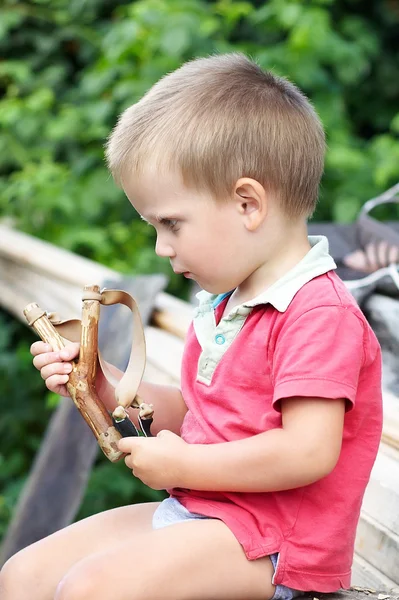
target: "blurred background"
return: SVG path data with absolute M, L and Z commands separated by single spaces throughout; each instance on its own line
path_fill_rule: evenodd
M 103 145 L 121 110 L 138 100 L 157 79 L 191 58 L 216 52 L 243 51 L 257 60 L 261 66 L 291 79 L 308 95 L 320 115 L 327 131 L 328 151 L 319 205 L 313 221 L 348 223 L 354 221 L 362 204 L 399 181 L 399 0 L 282 0 L 258 1 L 142 0 L 130 2 L 111 0 L 2 0 L 0 10 L 0 214 L 2 222 L 129 275 L 159 272 L 169 275 L 168 292 L 185 299 L 189 296 L 188 282 L 172 274 L 168 263 L 155 257 L 153 231 L 138 219 L 104 167 Z M 36 339 L 33 333 L 5 312 L 0 312 L 0 542 L 57 400 L 46 388 L 32 364 L 28 346 Z M 98 455 L 78 518 L 128 502 L 157 498 L 160 494 L 146 489 L 120 464 L 112 465 Z

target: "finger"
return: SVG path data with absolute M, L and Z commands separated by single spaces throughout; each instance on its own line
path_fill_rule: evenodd
M 52 351 L 52 349 L 51 345 L 46 343 L 42 341 L 36 341 L 31 345 L 30 350 L 31 354 L 34 356 L 41 355 L 39 354 L 47 353 Z
M 396 263 L 398 262 L 399 258 L 399 248 L 396 246 L 390 246 L 389 251 L 388 260 L 389 264 Z
M 373 272 L 378 269 L 378 247 L 379 246 L 374 243 L 370 243 L 366 246 L 365 250 L 367 258 L 367 268 L 368 272 Z
M 78 343 L 68 343 L 65 347 L 60 350 L 53 351 L 53 350 L 50 344 L 47 344 L 41 341 L 33 343 L 30 348 L 30 351 L 34 357 L 39 356 L 46 353 L 52 353 L 57 354 L 58 358 L 62 360 L 73 360 L 78 356 L 80 344 Z
M 379 267 L 384 267 L 388 265 L 389 263 L 388 255 L 389 249 L 388 243 L 385 241 L 381 241 L 379 245 L 377 247 L 377 259 Z
M 364 252 L 360 250 L 357 250 L 343 258 L 343 262 L 346 266 L 359 271 L 366 271 L 367 261 L 366 256 Z
M 158 438 L 162 437 L 162 438 L 175 436 L 175 434 L 168 430 L 160 430 L 156 436 Z
M 34 357 L 33 362 L 34 366 L 39 370 L 46 365 L 54 362 L 58 362 L 62 360 L 72 361 L 79 353 L 79 343 L 71 343 L 63 349 L 59 351 L 52 351 L 51 346 L 42 342 L 35 342 L 31 347 L 31 351 Z
M 69 379 L 69 375 L 53 375 L 45 380 L 45 384 L 48 389 L 53 392 L 60 395 L 65 396 L 69 395 L 67 391 L 66 384 Z
M 130 437 L 125 437 L 119 440 L 118 445 L 119 450 L 125 453 L 130 454 L 132 453 L 137 446 L 138 443 L 140 443 L 140 439 L 136 437 L 132 436 L 128 436 Z
M 74 359 L 78 356 L 80 344 L 78 343 L 68 343 L 60 352 L 60 356 L 62 360 L 66 360 L 69 361 Z
M 132 459 L 130 454 L 128 454 L 127 456 L 126 454 L 124 461 L 127 467 L 132 470 L 133 466 L 132 463 Z
M 118 449 L 122 452 L 129 454 L 130 454 L 131 450 L 131 445 L 129 442 L 129 437 L 125 437 L 127 438 L 123 438 L 118 441 Z
M 49 352 L 43 353 L 38 355 L 33 358 L 33 365 L 39 370 L 46 366 L 58 362 L 59 364 L 61 360 L 58 352 Z
M 41 377 L 45 380 L 55 375 L 65 376 L 70 374 L 72 370 L 72 363 L 52 363 L 45 366 L 40 370 Z

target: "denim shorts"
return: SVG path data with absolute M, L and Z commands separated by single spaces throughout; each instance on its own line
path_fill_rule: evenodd
M 155 511 L 153 517 L 152 525 L 154 529 L 159 529 L 173 524 L 190 520 L 203 519 L 208 519 L 209 517 L 195 513 L 190 512 L 175 498 L 168 498 L 163 501 Z M 276 585 L 274 594 L 272 600 L 292 600 L 297 597 L 303 595 L 303 592 L 281 585 Z M 275 570 L 277 568 L 278 558 L 278 552 L 269 556 Z

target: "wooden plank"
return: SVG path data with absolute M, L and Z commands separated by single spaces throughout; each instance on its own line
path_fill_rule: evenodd
M 372 325 L 382 346 L 395 352 L 396 356 L 399 349 L 399 302 L 397 298 L 390 297 L 379 293 L 376 293 L 369 297 L 365 305 L 365 309 Z
M 381 592 L 391 593 L 395 593 L 399 592 L 398 584 L 385 576 L 381 572 L 368 562 L 356 554 L 355 554 L 353 563 L 351 584 L 354 586 L 370 589 L 377 590 Z
M 148 381 L 152 383 L 160 384 L 165 385 L 172 385 L 179 386 L 179 381 L 174 378 L 166 373 L 161 371 L 154 365 L 149 361 L 147 361 L 146 367 L 143 379 L 144 381 Z
M 78 286 L 74 286 L 49 277 L 46 273 L 40 273 L 20 264 L 15 264 L 0 258 L 0 297 L 2 306 L 26 324 L 22 314 L 23 308 L 29 303 L 33 301 L 46 310 L 56 312 L 63 318 L 80 318 L 82 289 Z M 154 289 L 154 301 L 161 296 L 160 300 L 161 312 L 165 314 L 170 310 L 175 314 L 186 304 L 179 300 L 174 303 L 175 299 Z M 152 341 L 156 335 L 150 333 L 147 342 L 147 357 L 151 362 L 153 351 L 156 364 L 160 367 L 163 361 L 157 346 L 157 340 Z M 119 314 L 125 334 L 125 342 L 130 343 L 131 336 L 129 311 L 121 306 L 121 311 L 125 311 L 123 319 L 123 313 Z M 115 354 L 115 348 L 108 351 L 101 332 L 103 319 L 102 315 L 100 322 L 100 346 L 104 351 L 104 357 L 112 362 Z M 145 276 L 135 278 L 138 283 L 134 295 L 139 304 L 141 313 L 144 309 L 144 303 L 140 301 L 140 294 L 144 287 L 139 282 L 145 280 Z M 119 281 L 114 281 L 112 288 L 119 284 L 129 291 L 126 281 L 121 276 Z M 176 340 L 175 348 L 180 344 L 175 336 L 169 333 L 171 344 Z M 112 307 L 106 307 L 103 311 L 105 315 L 112 312 Z M 119 368 L 124 369 L 126 365 L 121 364 L 119 360 L 114 361 Z M 172 365 L 172 377 L 176 377 L 177 369 Z M 109 288 L 110 280 L 100 280 L 100 285 L 106 282 Z M 151 315 L 141 315 L 148 321 Z M 162 344 L 167 342 L 163 337 Z M 164 364 L 170 365 L 170 360 Z M 167 366 L 160 370 L 167 370 Z M 165 355 L 169 354 L 167 349 Z
M 188 303 L 167 294 L 160 294 L 157 299 L 152 321 L 154 325 L 163 330 L 167 331 L 176 336 L 184 340 L 193 317 L 194 307 Z
M 70 399 L 63 399 L 54 413 L 50 421 L 39 451 L 31 468 L 30 474 L 21 494 L 16 508 L 1 547 L 0 566 L 11 556 L 19 550 L 36 541 L 60 529 L 72 521 L 81 503 L 91 469 L 98 451 L 97 443 L 89 428 Z
M 378 590 L 372 589 L 352 587 L 348 590 L 341 590 L 337 592 L 326 594 L 315 592 L 307 593 L 300 598 L 315 600 L 399 600 L 398 592 L 396 590 L 389 594 L 381 593 Z
M 382 438 L 385 443 L 399 451 L 399 398 L 397 397 L 390 391 L 385 388 L 383 396 L 384 414 L 383 433 Z
M 177 338 L 168 332 L 150 326 L 145 329 L 147 352 L 152 363 L 159 370 L 168 374 L 173 377 L 176 381 L 180 381 L 180 376 L 181 362 L 184 345 L 183 341 Z
M 105 279 L 116 279 L 122 276 L 112 269 L 83 257 L 72 253 L 47 242 L 0 224 L 0 255 L 11 261 L 43 274 L 52 279 L 59 280 L 82 288 L 85 284 L 96 283 Z
M 392 580 L 399 583 L 399 535 L 389 530 L 369 515 L 363 512 L 357 529 L 355 549 L 357 554 L 373 565 L 387 577 Z
M 375 521 L 379 523 L 386 529 L 396 534 L 399 532 L 399 452 L 382 443 L 375 462 L 362 504 L 362 512 L 372 517 Z
M 379 450 L 364 497 L 357 532 L 355 545 L 356 553 L 355 561 L 356 585 L 372 585 L 368 581 L 375 580 L 374 586 L 380 589 L 387 586 L 388 580 L 399 585 L 399 579 L 395 579 L 399 561 L 398 543 L 399 521 L 399 452 L 382 442 Z M 392 570 L 392 560 L 396 570 Z
M 68 284 L 22 265 L 0 258 L 0 289 L 1 305 L 19 320 L 23 320 L 22 313 L 25 306 L 31 302 L 36 302 L 47 311 L 62 311 L 62 318 L 75 318 L 80 316 L 81 299 L 81 287 Z
M 29 290 L 43 298 L 43 292 L 57 289 L 57 282 L 67 288 L 80 290 L 87 284 L 98 284 L 107 279 L 115 280 L 122 279 L 121 274 L 105 266 L 55 246 L 49 243 L 29 235 L 10 228 L 0 222 L 0 293 L 5 295 L 2 305 L 13 314 L 18 315 L 26 304 L 38 300 L 32 298 L 26 301 Z M 155 298 L 156 318 L 163 328 L 180 337 L 184 337 L 191 319 L 193 308 L 188 304 L 161 291 Z M 13 289 L 20 290 L 17 299 L 17 304 L 13 303 L 12 294 Z M 41 289 L 37 281 L 45 282 L 45 289 Z M 7 294 L 7 281 L 10 285 Z M 46 308 L 47 304 L 42 307 Z

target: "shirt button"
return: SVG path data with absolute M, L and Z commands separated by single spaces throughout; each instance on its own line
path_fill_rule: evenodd
M 217 334 L 215 338 L 215 342 L 219 345 L 221 345 L 225 343 L 225 337 L 221 334 Z

